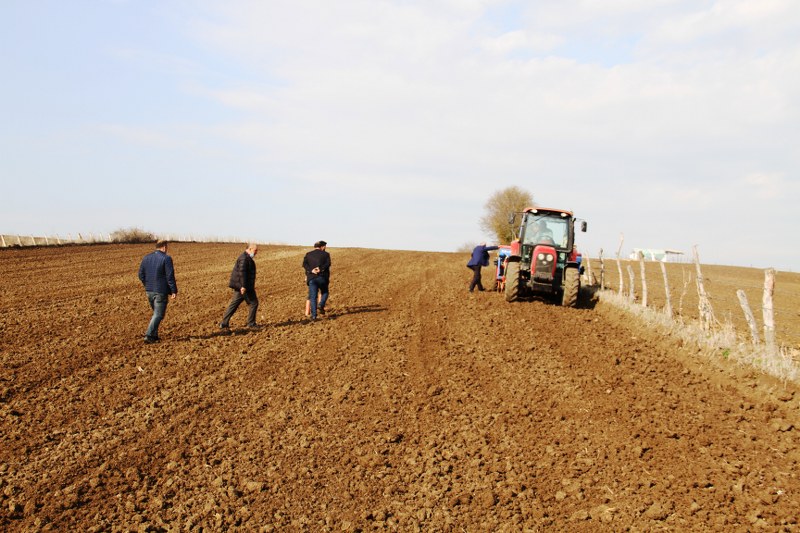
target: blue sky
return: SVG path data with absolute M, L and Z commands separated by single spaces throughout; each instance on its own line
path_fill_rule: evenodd
M 245 239 L 307 245 L 323 238 L 332 245 L 447 251 L 488 238 L 477 225 L 487 199 L 496 190 L 513 185 L 529 190 L 540 205 L 568 208 L 590 223 L 578 243 L 589 255 L 614 254 L 623 233 L 626 253 L 635 247 L 690 250 L 697 244 L 702 262 L 798 270 L 800 208 L 800 4 L 793 0 L 515 1 L 487 0 L 94 1 L 12 0 L 0 4 L 0 112 L 1 233 L 39 234 L 105 232 L 135 226 L 157 233 Z

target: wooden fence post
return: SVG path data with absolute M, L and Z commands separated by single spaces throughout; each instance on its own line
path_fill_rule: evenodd
M 645 261 L 644 254 L 640 251 L 638 255 L 640 264 L 640 270 L 642 285 L 642 306 L 647 307 L 648 296 L 647 287 L 645 267 Z
M 620 260 L 620 255 L 624 240 L 624 234 L 621 234 L 620 239 L 620 243 L 616 255 L 616 259 L 620 281 L 620 285 L 618 289 L 618 293 L 621 297 L 624 291 L 624 285 L 625 285 L 624 281 L 622 268 Z
M 754 316 L 748 302 L 746 295 L 743 290 L 739 289 L 736 293 L 743 311 L 750 330 L 754 345 L 758 346 L 760 342 L 758 331 Z
M 765 271 L 765 280 L 763 294 L 762 310 L 763 316 L 765 342 L 769 353 L 774 354 L 776 350 L 775 341 L 775 331 L 774 314 L 773 299 L 775 280 L 775 270 L 771 268 Z
M 666 302 L 664 311 L 667 316 L 672 317 L 672 310 L 671 299 L 667 274 L 665 264 L 663 261 L 659 261 L 663 277 L 665 290 Z
M 600 270 L 600 285 L 601 291 L 605 291 L 605 272 L 603 256 L 603 250 L 601 247 L 599 252 Z
M 704 287 L 703 278 L 701 270 L 699 256 L 696 244 L 693 248 L 693 252 L 696 268 L 696 273 L 697 277 L 696 281 L 698 294 L 698 309 L 702 327 L 705 330 L 710 330 L 713 324 L 714 320 L 713 310 L 709 299 Z
M 627 268 L 629 276 L 630 284 L 629 300 L 633 302 L 635 298 L 634 277 L 635 278 L 632 266 L 628 263 Z

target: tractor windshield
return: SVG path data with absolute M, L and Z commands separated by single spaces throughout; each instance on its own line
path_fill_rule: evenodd
M 569 220 L 566 218 L 529 214 L 526 218 L 525 225 L 522 236 L 522 244 L 547 244 L 562 248 L 568 247 L 569 225 Z

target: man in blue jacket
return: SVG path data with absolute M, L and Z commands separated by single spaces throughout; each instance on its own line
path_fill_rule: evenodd
M 145 256 L 139 267 L 138 276 L 145 289 L 149 304 L 153 312 L 149 325 L 145 334 L 145 343 L 150 344 L 159 341 L 158 328 L 165 314 L 169 298 L 174 300 L 178 293 L 172 259 L 167 253 L 168 241 L 157 241 L 155 251 Z
M 229 285 L 233 292 L 230 302 L 224 313 L 220 328 L 224 330 L 229 329 L 229 323 L 231 318 L 240 305 L 244 301 L 248 304 L 249 310 L 247 322 L 248 327 L 252 329 L 259 329 L 256 318 L 259 301 L 255 290 L 256 266 L 254 259 L 258 251 L 258 244 L 250 243 L 246 249 L 237 259 L 231 273 Z
M 467 267 L 474 271 L 473 278 L 469 286 L 469 292 L 473 292 L 476 285 L 479 291 L 484 291 L 481 281 L 481 268 L 489 265 L 489 251 L 496 250 L 500 247 L 496 246 L 486 246 L 485 242 L 478 244 L 473 250 L 471 257 L 467 265 Z

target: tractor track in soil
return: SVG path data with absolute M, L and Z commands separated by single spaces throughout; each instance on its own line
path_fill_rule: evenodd
M 537 301 L 508 304 L 499 293 L 466 293 L 470 273 L 462 255 L 334 248 L 330 312 L 313 325 L 303 321 L 304 287 L 300 263 L 305 249 L 265 245 L 257 257 L 261 331 L 243 330 L 244 308 L 236 313 L 230 335 L 215 328 L 228 300 L 227 277 L 240 245 L 174 243 L 171 247 L 181 294 L 169 305 L 158 345 L 144 346 L 140 340 L 150 314 L 135 272 L 149 246 L 117 245 L 1 250 L 0 259 L 0 528 L 7 530 L 136 530 L 215 529 L 324 531 L 387 530 L 407 531 L 644 530 L 797 531 L 800 512 L 797 435 L 800 424 L 800 397 L 796 388 L 736 367 L 719 364 L 639 326 L 628 315 L 584 297 L 578 310 Z

